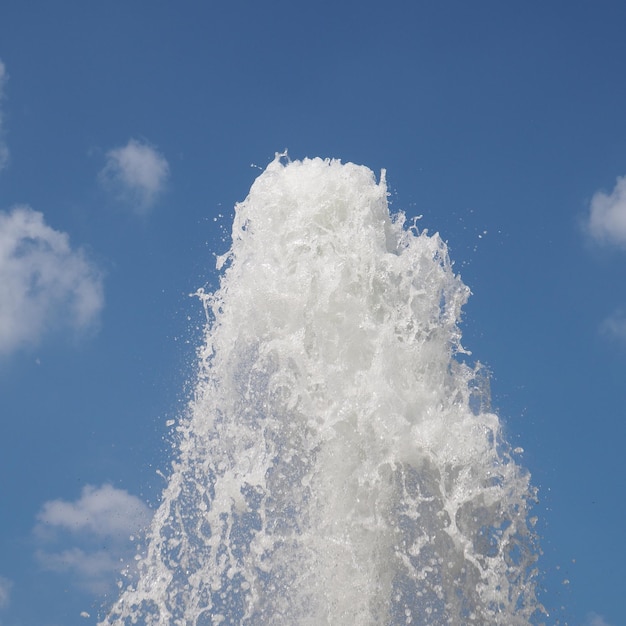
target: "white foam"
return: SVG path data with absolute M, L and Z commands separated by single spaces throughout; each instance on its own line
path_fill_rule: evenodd
M 533 496 L 527 473 L 512 459 L 502 439 L 499 418 L 489 411 L 484 375 L 461 362 L 459 317 L 470 292 L 452 270 L 444 241 L 407 225 L 403 214 L 390 216 L 383 172 L 379 183 L 367 167 L 319 159 L 290 162 L 279 154 L 254 183 L 246 200 L 236 207 L 231 251 L 218 261 L 223 273 L 219 291 L 203 295 L 209 316 L 195 398 L 181 427 L 177 459 L 149 534 L 148 554 L 140 563 L 141 578 L 125 590 L 103 624 L 270 624 L 274 625 L 485 624 L 529 624 L 538 610 L 534 584 L 535 541 L 526 515 Z

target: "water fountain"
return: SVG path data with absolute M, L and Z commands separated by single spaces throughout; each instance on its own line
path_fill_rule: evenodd
M 214 294 L 200 293 L 209 318 L 199 362 L 195 396 L 179 426 L 177 448 L 169 482 L 148 534 L 145 554 L 138 563 L 138 578 L 128 585 L 102 624 L 259 625 L 513 625 L 533 623 L 540 609 L 535 594 L 536 543 L 529 511 L 535 497 L 527 475 L 503 440 L 499 418 L 490 410 L 487 378 L 479 365 L 470 366 L 461 342 L 460 313 L 470 291 L 454 273 L 442 238 L 420 231 L 401 214 L 389 214 L 384 171 L 379 182 L 367 167 L 318 158 L 292 162 L 279 154 L 254 183 L 246 200 L 236 206 L 230 251 L 218 260 L 222 283 Z

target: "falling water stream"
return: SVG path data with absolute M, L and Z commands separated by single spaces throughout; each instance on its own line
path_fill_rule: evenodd
M 402 213 L 389 214 L 384 171 L 379 182 L 368 168 L 335 160 L 307 159 L 293 162 L 279 154 L 254 183 L 246 200 L 236 206 L 230 251 L 218 260 L 221 278 L 219 291 L 201 294 L 209 319 L 201 351 L 195 396 L 178 428 L 177 448 L 169 482 L 153 520 L 136 579 L 126 587 L 102 624 L 213 626 L 219 624 L 314 626 L 531 624 L 536 617 L 535 564 L 538 550 L 529 511 L 535 498 L 527 475 L 502 437 L 500 419 L 490 410 L 487 380 L 480 366 L 470 366 L 461 342 L 460 314 L 470 292 L 454 272 L 443 239 L 418 230 Z

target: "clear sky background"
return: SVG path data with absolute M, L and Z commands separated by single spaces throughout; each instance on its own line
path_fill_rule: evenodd
M 120 559 L 133 553 L 128 537 L 151 516 L 169 467 L 168 425 L 184 408 L 203 319 L 200 303 L 188 295 L 200 287 L 216 288 L 215 255 L 226 251 L 232 209 L 276 152 L 288 148 L 291 158 L 334 157 L 387 171 L 392 207 L 423 217 L 420 226 L 447 239 L 456 268 L 473 292 L 464 320 L 464 345 L 493 371 L 493 401 L 539 490 L 538 527 L 542 539 L 541 598 L 551 614 L 546 622 L 590 626 L 625 625 L 626 322 L 626 4 L 621 1 L 334 1 L 110 2 L 3 0 L 0 10 L 0 626 L 69 626 L 95 623 L 98 612 L 114 595 Z

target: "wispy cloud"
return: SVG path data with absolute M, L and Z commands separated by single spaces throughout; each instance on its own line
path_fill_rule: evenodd
M 19 206 L 8 212 L 0 211 L 0 355 L 6 355 L 25 345 L 37 343 L 46 331 L 65 326 L 78 330 L 85 330 L 95 321 L 102 308 L 104 299 L 101 273 L 81 249 L 71 249 L 68 234 L 53 229 L 45 223 L 43 214 L 35 211 L 27 206 Z
M 587 626 L 610 626 L 610 624 L 605 621 L 604 617 L 596 613 L 590 613 L 587 618 L 587 623 L 586 621 Z
M 2 111 L 2 102 L 4 98 L 4 89 L 8 77 L 6 72 L 6 68 L 3 62 L 0 59 L 0 170 L 2 170 L 6 165 L 8 161 L 9 155 L 8 149 L 4 140 L 3 112 Z
M 0 609 L 6 608 L 10 601 L 10 594 L 12 586 L 12 582 L 8 579 L 4 577 L 0 576 Z
M 45 503 L 38 514 L 34 533 L 41 547 L 35 555 L 43 568 L 50 571 L 69 574 L 77 585 L 93 593 L 105 593 L 111 589 L 122 568 L 122 562 L 130 560 L 133 554 L 133 540 L 149 522 L 151 513 L 147 505 L 138 498 L 121 489 L 106 484 L 100 487 L 86 485 L 77 501 L 54 500 Z
M 106 154 L 106 163 L 99 175 L 100 182 L 115 195 L 119 201 L 130 206 L 138 213 L 145 213 L 151 209 L 164 190 L 170 171 L 169 164 L 163 155 L 154 147 L 149 144 L 131 138 L 126 146 L 113 149 Z
M 593 196 L 590 205 L 590 211 L 587 225 L 590 235 L 599 243 L 616 245 L 626 247 L 626 176 L 618 177 L 615 186 L 610 194 L 600 191 L 596 192 Z
M 608 317 L 601 323 L 600 328 L 601 333 L 612 339 L 616 339 L 620 341 L 626 342 L 626 311 L 620 309 L 616 311 Z

